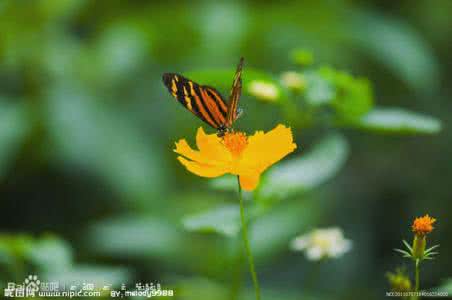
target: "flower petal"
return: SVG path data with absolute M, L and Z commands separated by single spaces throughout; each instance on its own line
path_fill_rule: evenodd
M 307 249 L 305 253 L 305 254 L 308 260 L 315 261 L 319 260 L 325 255 L 324 251 L 321 247 L 317 246 L 313 246 L 308 248 Z
M 200 127 L 197 132 L 196 140 L 197 146 L 203 157 L 208 161 L 216 161 L 225 162 L 231 160 L 231 155 L 230 153 L 223 144 L 221 139 L 216 134 L 212 134 L 206 135 L 202 127 Z
M 217 164 L 226 164 L 231 161 L 231 156 L 228 150 L 224 146 L 221 142 L 220 138 L 214 134 L 210 135 L 206 135 L 202 127 L 200 127 L 197 132 L 196 140 L 199 151 L 192 149 L 184 138 L 176 142 L 176 147 L 173 151 L 193 161 L 199 162 L 199 163 L 212 165 Z
M 182 139 L 177 142 L 176 143 L 176 147 L 173 151 L 191 160 L 201 162 L 206 162 L 206 160 L 204 159 L 199 151 L 194 150 L 190 147 L 185 139 Z
M 257 186 L 259 182 L 260 176 L 260 174 L 256 172 L 257 173 L 251 173 L 244 175 L 239 175 L 240 186 L 241 186 L 243 190 L 247 191 L 251 191 L 255 189 Z
M 272 130 L 266 133 L 259 131 L 252 136 L 249 137 L 247 146 L 242 155 L 242 160 L 241 169 L 253 169 L 261 173 L 270 166 L 280 160 L 288 154 L 294 151 L 297 147 L 293 140 L 291 129 L 280 124 Z
M 310 235 L 308 233 L 307 235 L 299 236 L 292 240 L 291 243 L 291 249 L 297 251 L 301 251 L 308 247 L 310 245 L 311 239 Z
M 199 176 L 204 177 L 210 177 L 210 178 L 224 175 L 227 171 L 224 167 L 217 165 L 211 165 L 194 161 L 190 161 L 181 156 L 180 155 L 177 159 L 191 172 Z

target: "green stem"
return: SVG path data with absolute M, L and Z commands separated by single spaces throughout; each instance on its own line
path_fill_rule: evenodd
M 416 296 L 415 294 L 414 299 L 418 299 L 418 297 L 417 293 L 419 292 L 420 284 L 420 260 L 418 259 L 416 259 L 415 264 L 415 288 Z
M 255 291 L 256 295 L 256 300 L 260 300 L 260 290 L 258 281 L 254 265 L 254 260 L 251 251 L 247 232 L 247 228 L 245 214 L 243 201 L 242 192 L 240 184 L 239 177 L 237 177 L 238 183 L 238 191 L 240 203 L 240 211 L 242 227 L 242 234 L 245 247 L 246 253 L 248 259 L 250 271 Z

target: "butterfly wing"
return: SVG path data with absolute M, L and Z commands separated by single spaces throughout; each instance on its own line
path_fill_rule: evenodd
M 233 123 L 238 117 L 239 116 L 238 109 L 238 105 L 241 94 L 242 84 L 241 73 L 242 75 L 242 69 L 244 61 L 243 57 L 242 57 L 237 67 L 231 91 L 228 108 L 227 114 L 226 127 L 231 128 Z
M 213 88 L 208 86 L 202 86 L 178 74 L 172 73 L 165 73 L 163 76 L 163 81 L 168 90 L 177 100 L 180 103 L 186 108 L 202 120 L 211 126 L 217 129 L 225 124 L 228 112 L 228 108 L 220 93 Z

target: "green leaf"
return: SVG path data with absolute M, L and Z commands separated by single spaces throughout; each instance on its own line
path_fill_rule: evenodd
M 431 253 L 431 251 L 432 251 L 440 246 L 441 245 L 435 245 L 425 250 L 424 253 L 429 254 L 427 253 Z
M 441 129 L 441 122 L 437 119 L 432 117 L 398 108 L 378 108 L 374 109 L 364 116 L 356 123 L 354 125 L 359 128 L 382 133 L 407 134 L 433 134 L 438 133 Z
M 411 257 L 410 253 L 404 250 L 398 249 L 394 249 L 394 251 L 398 252 L 404 255 L 404 257 Z
M 59 270 L 68 268 L 72 263 L 72 258 L 73 256 L 71 247 L 68 243 L 60 239 L 50 236 L 48 236 L 36 241 L 32 247 L 28 251 L 28 257 L 38 266 L 40 271 L 51 270 Z
M 256 260 L 264 262 L 288 250 L 290 241 L 298 234 L 305 231 L 309 228 L 315 227 L 321 219 L 324 210 L 324 206 L 318 204 L 318 199 L 314 199 L 307 196 L 301 201 L 289 201 L 281 205 L 277 205 L 260 217 L 253 220 L 249 227 L 249 234 L 251 246 Z
M 162 259 L 173 260 L 181 254 L 179 249 L 183 249 L 186 242 L 183 233 L 178 230 L 176 226 L 163 219 L 154 216 L 140 217 L 134 216 L 126 216 L 104 220 L 92 226 L 85 235 L 86 243 L 92 251 L 96 253 L 113 257 L 127 258 L 144 257 L 157 257 Z
M 13 256 L 22 258 L 26 257 L 26 253 L 33 247 L 34 241 L 30 236 L 19 234 L 21 235 L 4 234 L 0 234 L 0 251 L 11 254 Z
M 288 160 L 277 165 L 268 172 L 266 180 L 260 191 L 260 195 L 264 197 L 277 197 L 281 198 L 312 189 L 322 184 L 330 179 L 337 174 L 344 164 L 348 154 L 349 148 L 347 142 L 343 136 L 339 134 L 331 134 L 323 139 L 308 153 L 301 153 L 299 158 Z
M 230 175 L 226 175 L 221 177 L 209 180 L 209 186 L 213 188 L 214 189 L 222 191 L 236 191 L 237 189 L 237 180 L 236 176 Z
M 296 49 L 292 51 L 290 55 L 292 61 L 296 64 L 303 66 L 311 65 L 314 61 L 314 56 L 312 52 L 305 49 Z
M 434 289 L 436 291 L 444 293 L 448 293 L 450 296 L 452 293 L 452 278 L 447 278 L 449 279 L 445 279 L 440 286 Z
M 25 235 L 0 234 L 0 266 L 5 273 L 15 277 L 25 276 L 27 270 L 30 270 L 30 266 L 33 266 L 33 269 L 41 272 L 65 270 L 72 265 L 72 250 L 69 244 L 57 237 L 53 236 L 45 236 L 41 238 L 35 238 Z
M 23 144 L 30 127 L 25 106 L 19 104 L 6 102 L 6 99 L 0 98 L 0 177 L 2 177 L 9 165 L 14 159 L 21 145 Z
M 120 23 L 116 21 L 112 26 L 108 26 L 103 34 L 97 41 L 95 56 L 97 66 L 97 70 L 100 79 L 111 84 L 112 81 L 126 80 L 126 76 L 134 73 L 141 63 L 147 59 L 146 55 L 147 43 L 149 41 L 139 29 L 129 22 Z
M 165 179 L 165 169 L 157 158 L 158 154 L 150 136 L 144 138 L 145 134 L 127 115 L 97 100 L 92 96 L 76 86 L 59 86 L 50 92 L 47 98 L 46 120 L 52 146 L 53 154 L 67 164 L 85 168 L 101 178 L 121 195 L 123 199 L 144 205 L 150 205 L 149 199 L 156 196 L 162 190 Z
M 34 241 L 30 236 L 21 234 L 14 235 L 12 234 L 5 234 L 1 233 L 0 236 L 0 268 L 3 270 L 0 274 L 0 281 L 3 279 L 8 280 L 15 279 L 19 280 L 23 280 L 23 276 L 25 276 L 26 265 L 28 256 L 27 255 L 28 251 L 33 247 Z
M 412 252 L 413 251 L 411 245 L 410 247 L 409 243 L 404 240 L 402 240 L 403 243 L 410 252 Z
M 127 269 L 120 267 L 111 267 L 88 265 L 80 265 L 61 270 L 44 272 L 43 277 L 45 281 L 52 282 L 57 281 L 61 283 L 69 285 L 78 282 L 92 283 L 97 287 L 101 288 L 106 285 L 110 285 L 117 286 L 128 281 L 131 277 L 130 273 Z
M 337 114 L 337 119 L 348 120 L 353 120 L 368 112 L 373 107 L 373 96 L 370 82 L 365 78 L 360 78 L 354 77 L 345 72 L 332 69 L 328 67 L 323 67 L 318 71 L 321 77 L 330 82 L 334 86 L 335 90 L 334 98 L 332 99 L 331 103 Z
M 217 281 L 211 279 L 200 277 L 196 277 L 192 276 L 190 277 L 180 278 L 176 283 L 177 294 L 184 295 L 183 298 L 185 300 L 205 300 L 209 299 L 222 300 L 227 300 L 231 299 L 230 292 L 226 286 Z M 202 293 L 199 292 L 202 291 Z
M 438 84 L 440 75 L 437 61 L 435 55 L 427 41 L 411 26 L 407 23 L 399 19 L 363 12 L 355 16 L 349 24 L 353 27 L 346 31 L 351 39 L 356 44 L 357 49 L 361 48 L 374 58 L 377 61 L 383 64 L 413 88 L 419 90 L 434 90 Z
M 240 222 L 239 206 L 230 204 L 231 205 L 223 205 L 218 207 L 199 214 L 194 215 L 183 218 L 183 224 L 185 228 L 190 231 L 209 233 L 216 233 L 227 236 L 235 236 L 239 232 L 241 227 Z

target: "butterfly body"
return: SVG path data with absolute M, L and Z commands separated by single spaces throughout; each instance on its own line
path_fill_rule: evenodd
M 241 90 L 241 74 L 243 62 L 243 57 L 237 68 L 232 87 L 229 102 L 227 103 L 218 91 L 212 87 L 198 84 L 187 78 L 179 74 L 173 73 L 167 73 L 163 74 L 163 81 L 168 90 L 178 102 L 182 104 L 187 109 L 213 128 L 217 129 L 218 136 L 223 136 L 225 133 L 233 130 L 232 126 L 235 120 L 239 117 L 241 112 L 238 106 Z

